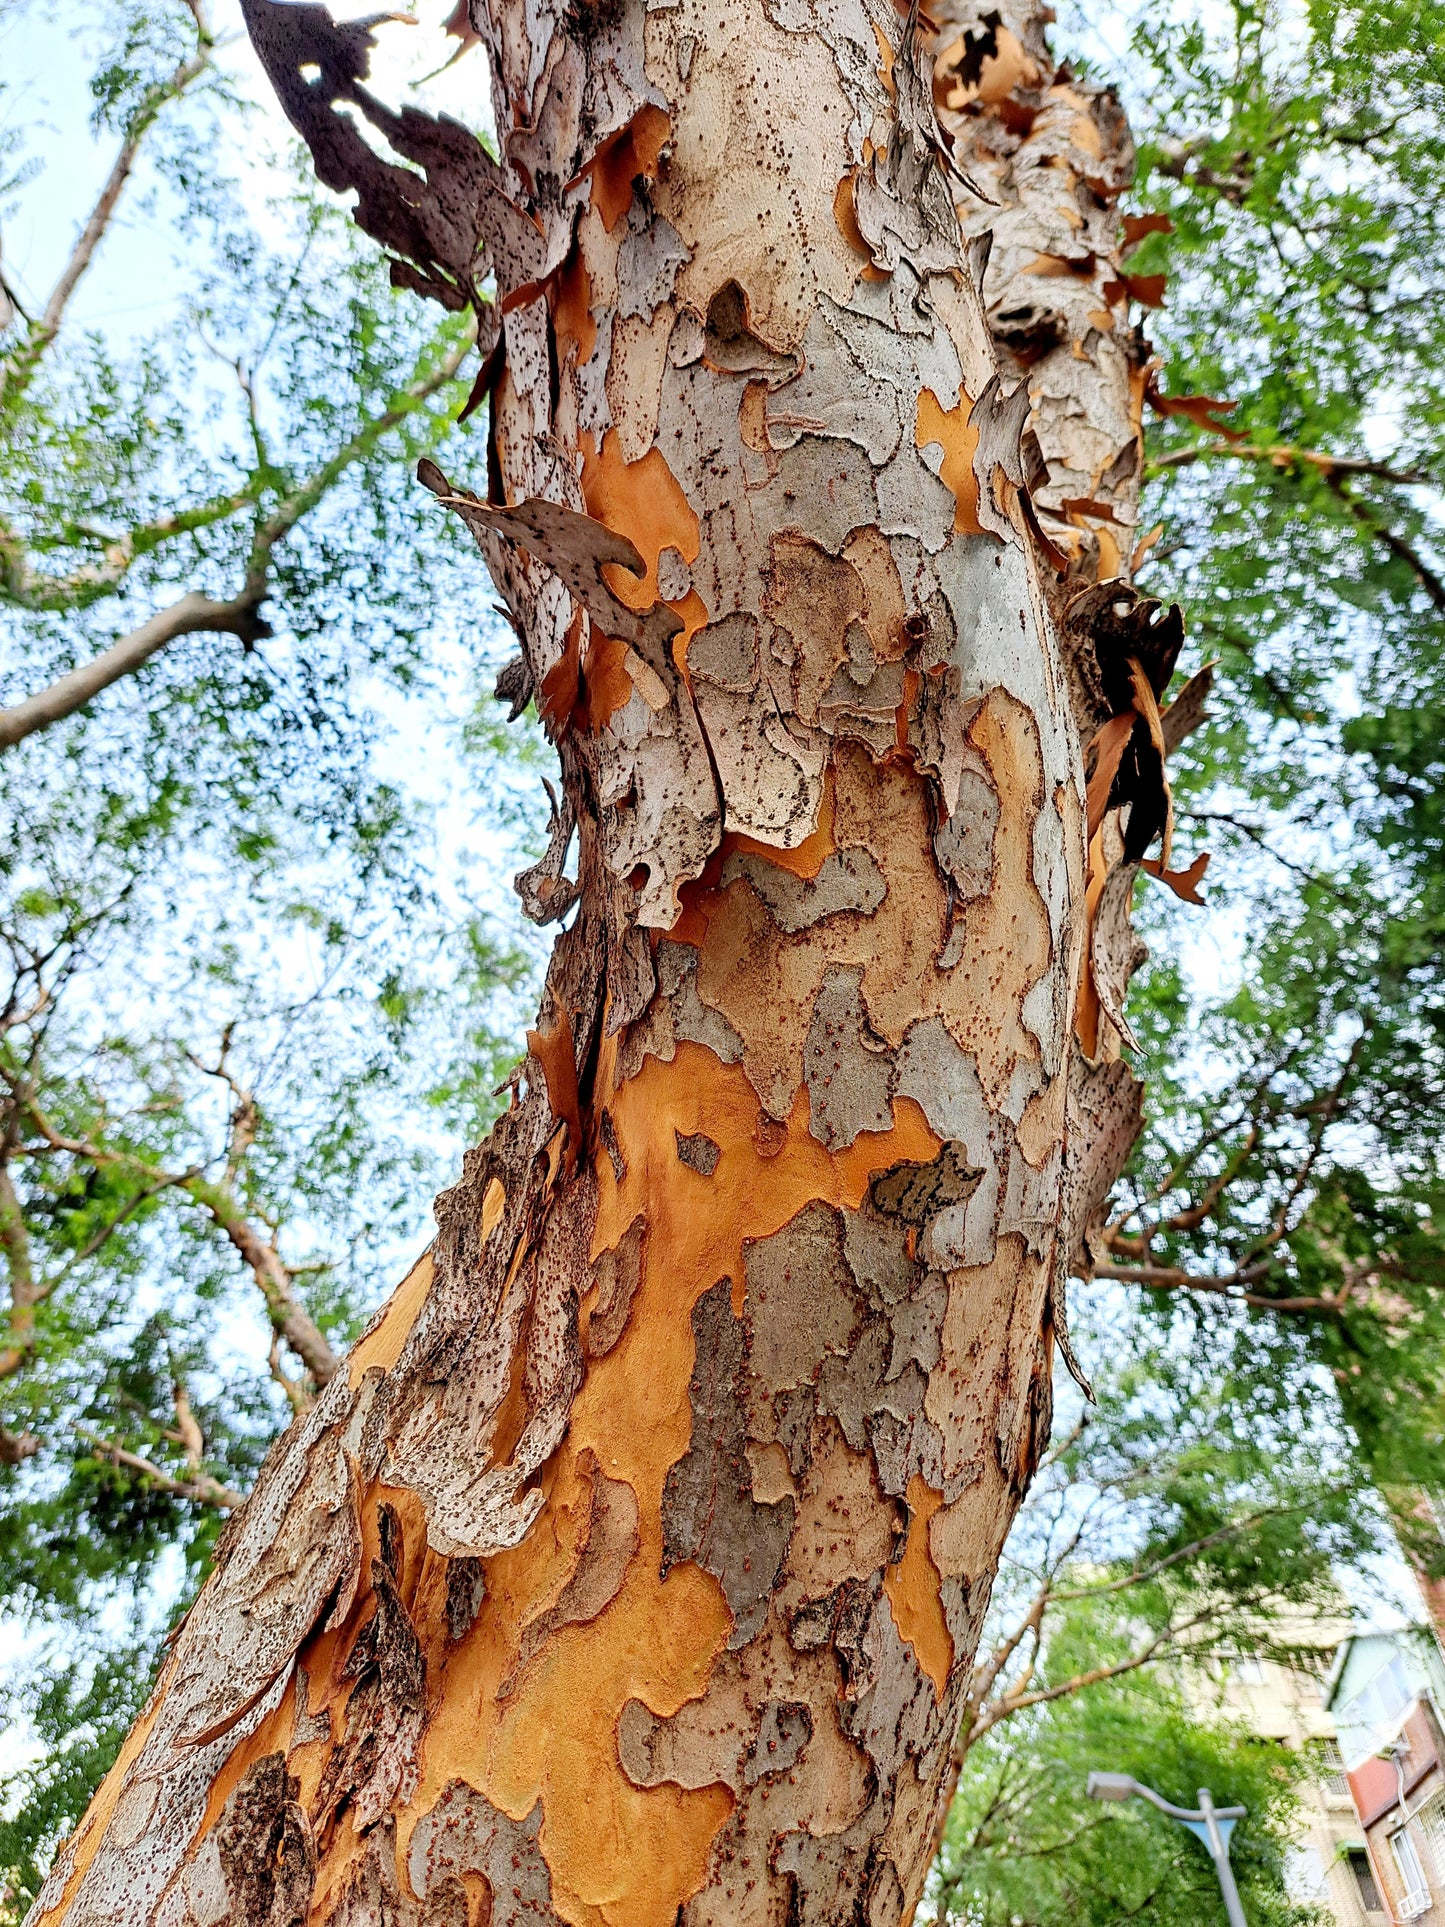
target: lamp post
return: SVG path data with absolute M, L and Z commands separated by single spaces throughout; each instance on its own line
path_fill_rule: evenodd
M 1198 1790 L 1199 1808 L 1193 1811 L 1170 1803 L 1152 1789 L 1125 1774 L 1091 1771 L 1086 1787 L 1088 1797 L 1103 1801 L 1120 1801 L 1141 1796 L 1194 1833 L 1206 1847 L 1215 1866 L 1230 1927 L 1247 1927 L 1229 1857 L 1231 1835 L 1236 1822 L 1248 1812 L 1244 1806 L 1216 1808 L 1208 1788 Z

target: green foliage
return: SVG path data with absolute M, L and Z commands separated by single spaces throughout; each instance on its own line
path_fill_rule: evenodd
M 1008 1546 L 985 1652 L 1010 1656 L 981 1701 L 934 1894 L 936 1912 L 975 1923 L 1223 1919 L 1207 1857 L 1176 1825 L 1142 1805 L 1094 1809 L 1081 1796 L 1091 1766 L 1132 1772 L 1190 1806 L 1200 1785 L 1252 1809 L 1235 1849 L 1250 1920 L 1295 1920 L 1279 1877 L 1299 1759 L 1204 1718 L 1188 1665 L 1224 1643 L 1280 1658 L 1385 1523 L 1375 1487 L 1397 1499 L 1396 1521 L 1421 1564 L 1441 1569 L 1440 1536 L 1411 1513 L 1413 1491 L 1443 1482 L 1445 977 L 1441 736 L 1444 719 L 1445 249 L 1438 184 L 1445 159 L 1445 14 L 1429 3 L 1352 8 L 1249 0 L 1226 8 L 1141 9 L 1126 60 L 1090 41 L 1100 16 L 1063 24 L 1122 90 L 1141 146 L 1135 206 L 1168 213 L 1175 232 L 1146 240 L 1130 266 L 1170 275 L 1165 310 L 1146 316 L 1166 394 L 1224 397 L 1215 429 L 1177 413 L 1152 422 L 1145 523 L 1163 526 L 1140 586 L 1185 606 L 1191 668 L 1217 662 L 1212 718 L 1174 761 L 1181 853 L 1214 852 L 1204 914 L 1146 884 L 1137 909 L 1155 956 L 1132 998 L 1149 1088 L 1146 1130 L 1111 1220 L 1099 1274 L 1137 1283 L 1137 1325 L 1104 1345 L 1132 1366 L 1105 1374 L 1097 1423 L 1055 1455 Z M 1039 1631 L 1008 1644 L 1042 1596 Z
M 1250 1921 L 1302 1924 L 1313 1917 L 1286 1900 L 1282 1862 L 1299 1823 L 1294 1791 L 1313 1763 L 1299 1753 L 1259 1741 L 1220 1713 L 1218 1680 L 1241 1652 L 1303 1674 L 1302 1697 L 1312 1701 L 1345 1609 L 1339 1577 L 1366 1567 L 1387 1536 L 1384 1514 L 1344 1427 L 1319 1413 L 1317 1389 L 1298 1377 L 1281 1389 L 1274 1412 L 1261 1412 L 1254 1374 L 1198 1357 L 1184 1325 L 1163 1336 L 1122 1295 L 1078 1335 L 1095 1377 L 1098 1405 L 1089 1408 L 1060 1371 L 1055 1443 L 1041 1467 L 1005 1548 L 964 1713 L 960 1783 L 920 1919 L 1010 1923 L 1223 1921 L 1212 1870 L 1202 1848 L 1147 1806 L 1095 1808 L 1084 1797 L 1089 1770 L 1127 1771 L 1191 1808 L 1202 1784 L 1222 1803 L 1250 1806 L 1234 1850 Z
M 55 1841 L 74 1829 L 143 1704 L 156 1658 L 154 1639 L 138 1626 L 114 1653 L 104 1653 L 92 1663 L 48 1674 L 30 1703 L 36 1758 L 8 1780 L 9 1803 L 0 1824 L 0 1918 L 19 1920 L 42 1883 Z

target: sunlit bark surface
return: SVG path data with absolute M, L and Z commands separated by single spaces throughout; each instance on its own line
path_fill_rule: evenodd
M 569 917 L 512 1107 L 438 1207 L 439 1237 L 310 1412 L 277 1444 L 119 1762 L 59 1860 L 34 1917 L 48 1923 L 347 1923 L 898 1927 L 919 1895 L 991 1573 L 1045 1436 L 1064 1271 L 1133 1138 L 1139 1100 L 1114 1025 L 1132 961 L 1127 823 L 1168 806 L 1151 760 L 1170 648 L 1122 584 L 1133 546 L 1144 352 L 1129 334 L 1114 202 L 1129 173 L 1128 135 L 1114 103 L 1053 73 L 1037 16 L 1017 7 L 906 16 L 878 0 L 579 5 L 496 0 L 475 21 L 491 57 L 500 167 L 457 128 L 387 114 L 361 92 L 366 31 L 249 0 L 251 31 L 330 184 L 360 186 L 362 223 L 404 258 L 397 278 L 458 305 L 493 271 L 505 320 L 483 377 L 491 423 L 475 476 L 423 478 L 475 531 L 523 643 L 502 684 L 519 704 L 534 694 L 561 752 L 564 788 L 549 856 L 520 882 L 533 915 Z M 350 99 L 430 181 L 405 190 L 353 147 L 331 101 Z

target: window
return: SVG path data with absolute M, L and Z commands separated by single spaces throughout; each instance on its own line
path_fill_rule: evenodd
M 1342 1726 L 1363 1727 L 1378 1733 L 1386 1732 L 1395 1725 L 1415 1695 L 1404 1658 L 1397 1653 L 1339 1712 L 1339 1722 Z
M 1429 1909 L 1432 1903 L 1432 1898 L 1413 1838 L 1407 1830 L 1403 1828 L 1389 1836 L 1390 1847 L 1404 1890 L 1398 1908 L 1399 1917 L 1403 1920 L 1413 1919 Z
M 1346 1856 L 1355 1879 L 1361 1904 L 1366 1912 L 1383 1912 L 1383 1907 L 1371 1864 L 1367 1853 L 1364 1849 L 1349 1850 Z
M 1338 1744 L 1333 1740 L 1325 1740 L 1320 1747 L 1320 1773 L 1325 1792 L 1331 1798 L 1348 1799 L 1350 1795 L 1342 1757 Z

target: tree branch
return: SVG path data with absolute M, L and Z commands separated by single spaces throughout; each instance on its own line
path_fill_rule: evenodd
M 1050 1703 L 1104 1682 L 1127 1675 L 1178 1649 L 1185 1634 L 1208 1621 L 1211 1615 L 1200 1614 L 1178 1627 L 1169 1627 L 1125 1660 L 1083 1671 L 1053 1685 L 1021 1693 L 1004 1695 L 981 1710 L 969 1736 L 970 1746 L 1004 1720 L 1033 1706 Z
M 43 356 L 58 335 L 71 297 L 90 265 L 132 171 L 144 137 L 167 102 L 185 92 L 211 65 L 215 40 L 200 5 L 187 2 L 199 35 L 197 48 L 165 80 L 148 89 L 132 118 L 114 163 L 39 318 L 31 323 L 23 340 L 0 361 L 0 402 L 10 389 L 24 390 Z
M 209 1216 L 248 1266 L 265 1300 L 273 1330 L 282 1335 L 318 1385 L 325 1385 L 339 1368 L 341 1362 L 323 1333 L 297 1298 L 292 1277 L 271 1240 L 263 1239 L 250 1222 L 229 1184 L 210 1181 L 197 1169 L 170 1174 L 131 1153 L 119 1152 L 85 1138 L 68 1138 L 56 1130 L 32 1093 L 22 1093 L 21 1101 L 47 1150 L 65 1152 L 99 1165 L 119 1166 L 151 1183 L 157 1189 L 172 1188 L 183 1192 Z
M 0 711 L 0 753 L 79 710 L 114 683 L 135 672 L 156 653 L 181 636 L 206 631 L 231 633 L 250 644 L 272 632 L 256 612 L 261 598 L 248 591 L 229 602 L 218 602 L 200 593 L 189 593 L 88 661 L 25 701 Z
M 1060 1590 L 1052 1593 L 1050 1603 L 1064 1603 L 1107 1596 L 1150 1582 L 1182 1562 L 1238 1537 L 1241 1533 L 1271 1518 L 1278 1518 L 1300 1509 L 1296 1508 L 1269 1508 L 1247 1516 L 1183 1546 L 1143 1567 L 1137 1567 L 1113 1580 L 1091 1586 Z
M 1310 1297 L 1278 1297 L 1241 1290 L 1240 1286 L 1264 1276 L 1271 1267 L 1267 1261 L 1225 1276 L 1196 1276 L 1180 1268 L 1147 1265 L 1131 1266 L 1101 1264 L 1094 1267 L 1094 1277 L 1141 1285 L 1157 1291 L 1187 1290 L 1227 1296 L 1248 1306 L 1286 1313 L 1308 1315 L 1335 1315 L 1344 1308 L 1353 1280 L 1335 1294 Z
M 444 355 L 435 370 L 412 381 L 268 515 L 255 532 L 240 594 L 224 603 L 198 593 L 187 594 L 90 660 L 34 696 L 0 712 L 0 753 L 79 710 L 111 685 L 136 671 L 163 648 L 183 635 L 208 631 L 232 633 L 248 645 L 273 633 L 258 613 L 268 594 L 272 551 L 352 465 L 368 456 L 380 441 L 455 377 L 475 338 L 474 326 Z M 0 587 L 21 580 L 26 568 L 16 542 L 0 530 Z M 156 539 L 200 525 L 180 515 L 145 531 Z M 239 508 L 252 499 L 248 492 L 229 499 Z M 134 553 L 144 552 L 132 538 Z M 114 587 L 126 571 L 119 570 Z M 223 505 L 209 505 L 206 513 Z
M 1203 458 L 1226 457 L 1236 460 L 1266 462 L 1278 468 L 1307 465 L 1317 468 L 1327 481 L 1339 476 L 1363 475 L 1401 486 L 1435 486 L 1433 478 L 1421 470 L 1400 470 L 1367 458 L 1335 456 L 1289 444 L 1266 446 L 1248 443 L 1233 444 L 1220 441 L 1197 444 L 1152 458 L 1146 463 L 1146 473 L 1159 473 L 1192 465 Z
M 36 1308 L 41 1296 L 34 1270 L 28 1231 L 10 1170 L 7 1141 L 4 1161 L 0 1163 L 0 1251 L 4 1256 L 9 1277 L 10 1304 L 8 1317 L 9 1341 L 0 1352 L 0 1378 L 8 1377 L 26 1364 L 33 1353 L 36 1335 Z
M 1445 616 L 1445 583 L 1411 544 L 1377 519 L 1371 510 L 1348 490 L 1341 481 L 1332 476 L 1326 476 L 1327 483 L 1355 522 L 1393 556 L 1405 564 L 1413 574 L 1437 612 Z
M 118 1466 L 134 1471 L 173 1496 L 185 1498 L 223 1510 L 233 1510 L 245 1503 L 245 1496 L 226 1486 L 204 1472 L 196 1471 L 189 1480 L 176 1479 L 146 1458 L 121 1447 L 77 1422 L 73 1429 L 101 1455 Z
M 35 613 L 69 613 L 117 592 L 136 562 L 176 538 L 212 527 L 255 502 L 258 490 L 254 480 L 248 487 L 167 515 L 116 535 L 81 524 L 65 524 L 62 534 L 64 540 L 92 539 L 103 544 L 101 563 L 87 563 L 63 575 L 35 571 L 21 535 L 0 518 L 0 594 L 19 607 Z
M 273 1328 L 280 1333 L 320 1387 L 328 1383 L 340 1367 L 340 1361 L 324 1334 L 297 1299 L 291 1276 L 272 1243 L 260 1237 L 228 1190 L 197 1176 L 180 1186 L 204 1208 L 251 1271 L 265 1301 Z
M 248 590 L 259 582 L 262 594 L 271 551 L 320 500 L 351 464 L 365 458 L 383 437 L 397 427 L 455 377 L 476 338 L 476 321 L 474 315 L 464 334 L 430 374 L 418 377 L 400 391 L 380 414 L 368 420 L 335 454 L 277 506 L 256 532 L 246 578 Z

